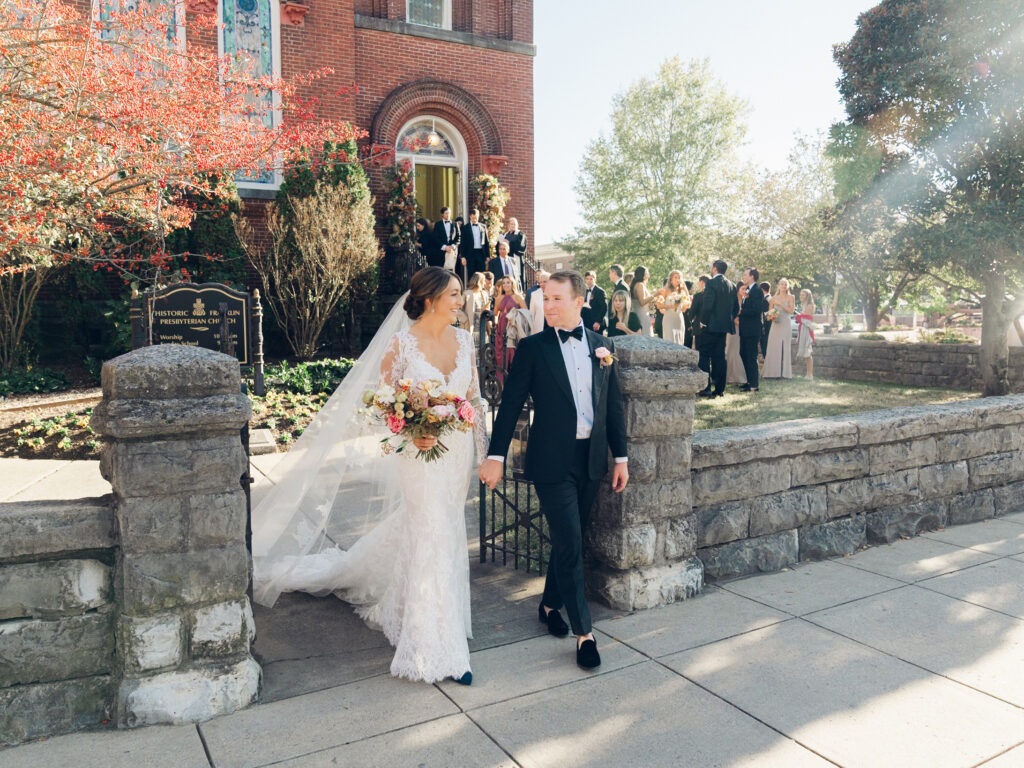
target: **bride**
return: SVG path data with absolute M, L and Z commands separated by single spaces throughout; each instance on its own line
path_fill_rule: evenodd
M 463 300 L 460 280 L 440 267 L 428 267 L 414 274 L 407 295 L 397 303 L 365 352 L 275 471 L 276 484 L 252 512 L 255 602 L 272 607 L 282 591 L 301 591 L 320 596 L 332 593 L 352 604 L 369 625 L 382 631 L 396 651 L 390 667 L 392 675 L 416 681 L 434 682 L 450 677 L 468 686 L 472 680 L 467 639 L 471 637 L 468 547 L 464 510 L 474 464 L 474 437 L 481 461 L 486 453 L 484 415 L 478 408 L 473 432 L 451 432 L 442 438 L 447 451 L 429 464 L 410 450 L 384 457 L 380 442 L 385 435 L 358 412 L 364 392 L 383 384 L 395 386 L 401 378 L 442 380 L 446 390 L 471 401 L 479 399 L 479 386 L 470 333 L 452 327 Z M 436 445 L 436 437 L 423 437 L 413 443 L 422 452 Z

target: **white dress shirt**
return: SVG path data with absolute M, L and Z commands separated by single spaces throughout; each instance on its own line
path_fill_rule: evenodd
M 481 228 L 479 224 L 472 224 L 471 226 L 473 234 L 474 244 L 474 249 L 478 249 L 482 248 L 482 235 Z

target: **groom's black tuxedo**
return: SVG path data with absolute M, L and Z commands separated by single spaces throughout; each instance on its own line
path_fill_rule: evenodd
M 611 341 L 587 329 L 583 338 L 587 342 L 592 373 L 593 422 L 590 439 L 577 439 L 577 410 L 560 341 L 555 329 L 548 326 L 543 332 L 524 338 L 517 348 L 510 373 L 505 380 L 501 403 L 494 425 L 488 456 L 506 456 L 517 421 L 528 396 L 533 398 L 534 414 L 527 445 L 525 475 L 532 480 L 548 524 L 552 548 L 542 604 L 555 610 L 565 606 L 573 633 L 586 636 L 592 629 L 583 583 L 582 538 L 601 478 L 608 472 L 608 447 L 616 457 L 627 457 L 624 412 L 615 365 L 603 367 L 593 353 L 599 347 L 614 348 Z
M 488 455 L 506 455 L 520 413 L 528 397 L 533 398 L 534 414 L 527 445 L 525 476 L 535 482 L 557 482 L 567 477 L 576 439 L 577 413 L 556 330 L 547 326 L 544 331 L 521 340 L 503 388 L 500 408 L 494 423 Z M 588 468 L 590 479 L 599 480 L 608 471 L 608 447 L 618 457 L 626 457 L 626 437 L 624 413 L 615 365 L 602 367 L 592 351 L 603 346 L 613 351 L 612 341 L 587 329 L 586 333 L 593 373 L 594 424 L 591 432 Z

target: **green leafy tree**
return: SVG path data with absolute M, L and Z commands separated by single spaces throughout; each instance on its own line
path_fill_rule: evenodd
M 964 289 L 981 294 L 983 310 L 982 364 L 983 392 L 989 395 L 1009 392 L 1007 330 L 1024 309 L 1024 107 L 1020 95 L 1024 90 L 1024 6 L 1017 0 L 886 0 L 859 17 L 854 38 L 834 50 L 841 73 L 839 88 L 846 105 L 848 128 L 859 130 L 876 155 L 873 175 L 867 158 L 863 169 L 875 192 L 903 223 L 900 234 L 908 252 L 916 253 L 930 273 L 943 269 L 958 275 Z
M 744 179 L 734 153 L 744 136 L 744 104 L 713 77 L 708 61 L 684 63 L 674 57 L 663 64 L 654 78 L 642 78 L 613 99 L 610 134 L 599 137 L 586 148 L 575 186 L 584 224 L 558 245 L 573 254 L 577 266 L 604 274 L 612 263 L 621 262 L 629 268 L 642 263 L 659 276 L 674 268 L 703 266 L 722 233 L 735 228 L 734 213 Z

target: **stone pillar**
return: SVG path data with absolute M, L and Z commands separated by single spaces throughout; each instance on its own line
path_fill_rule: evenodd
M 248 651 L 254 632 L 247 592 L 249 561 L 245 545 L 246 501 L 239 481 L 247 462 L 238 432 L 251 414 L 248 399 L 241 394 L 238 361 L 226 355 L 196 347 L 161 345 L 138 349 L 105 363 L 102 370 L 103 400 L 92 417 L 92 425 L 109 440 L 102 453 L 101 470 L 113 486 L 115 519 L 120 541 L 115 580 L 117 604 L 118 725 L 130 727 L 143 724 L 197 722 L 247 706 L 257 697 L 262 672 Z
M 612 493 L 608 480 L 602 483 L 586 536 L 588 570 L 587 583 L 593 597 L 620 610 L 645 609 L 682 600 L 699 592 L 703 585 L 703 565 L 695 555 L 697 531 L 693 510 L 690 469 L 695 393 L 707 383 L 706 375 L 697 368 L 697 352 L 656 338 L 631 336 L 615 338 L 616 366 L 625 406 L 630 478 L 627 488 L 621 493 Z

